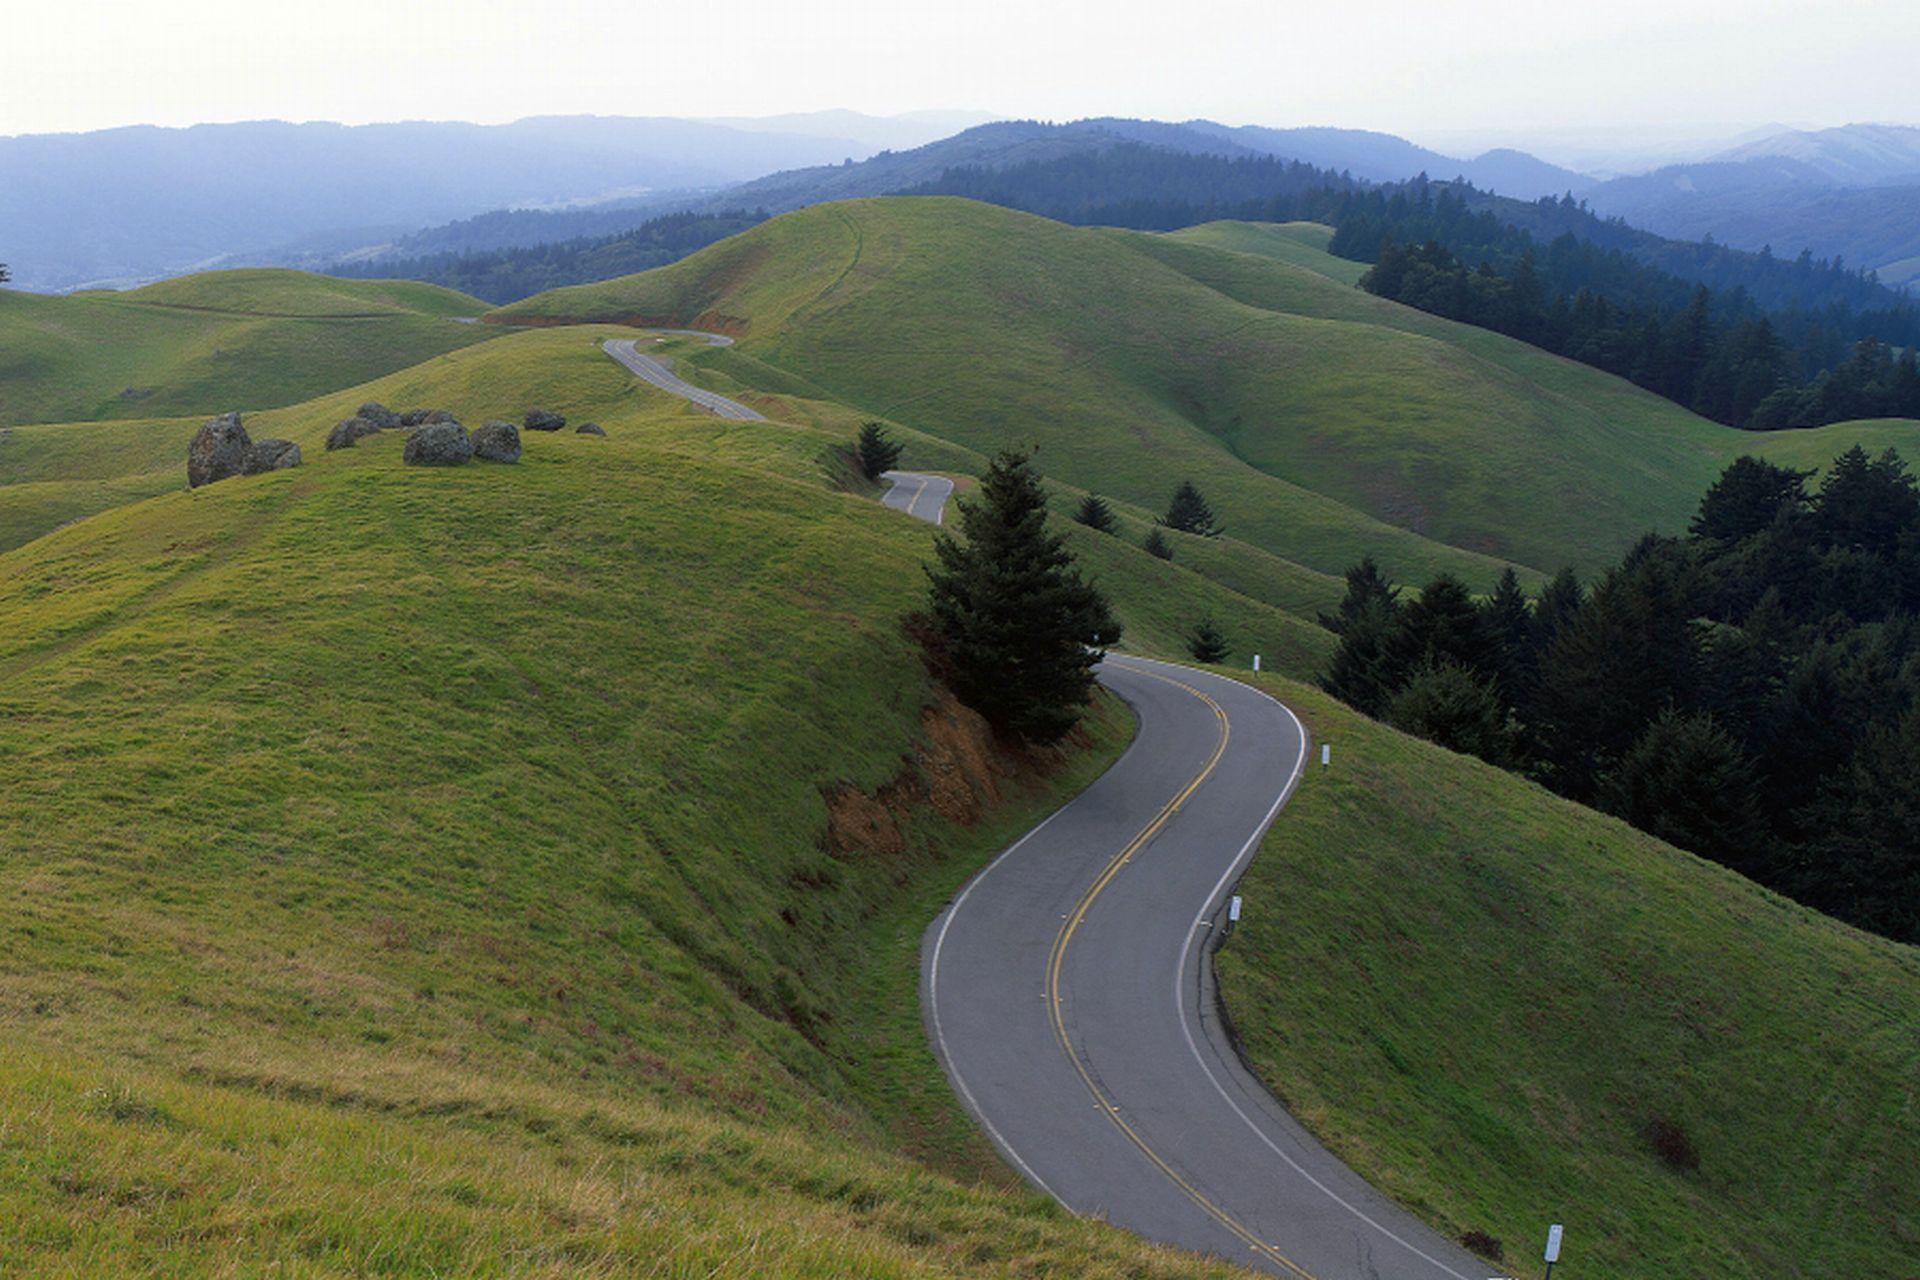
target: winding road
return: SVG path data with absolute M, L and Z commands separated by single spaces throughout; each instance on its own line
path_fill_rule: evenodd
M 1300 1280 L 1488 1280 L 1490 1268 L 1376 1192 L 1310 1136 L 1243 1066 L 1218 1013 L 1210 953 L 1231 889 L 1307 767 L 1308 735 L 1290 709 L 1248 685 L 1208 672 L 1116 653 L 1101 663 L 1099 679 L 1134 708 L 1139 730 L 1128 750 L 1099 780 L 980 871 L 928 928 L 922 948 L 922 1006 L 930 1038 L 956 1092 L 1010 1164 L 1074 1213 L 1099 1216 L 1161 1242 L 1215 1255 Z M 750 408 L 685 382 L 629 340 L 609 340 L 605 352 L 649 383 L 728 419 L 765 420 Z M 886 505 L 939 524 L 953 484 L 944 477 L 892 470 Z M 677 330 L 726 346 L 720 335 Z
M 1116 654 L 1101 664 L 1100 680 L 1131 704 L 1140 721 L 1137 739 L 1108 773 L 981 871 L 929 928 L 923 947 L 922 997 L 930 1036 L 956 1091 L 1012 1166 L 1075 1213 L 1099 1216 L 1157 1240 L 1306 1280 L 1487 1280 L 1489 1269 L 1374 1191 L 1308 1135 L 1243 1067 L 1218 1016 L 1208 952 L 1232 887 L 1306 767 L 1307 737 L 1296 716 L 1262 692 L 1220 675 Z M 1258 902 L 1249 910 L 1283 911 L 1283 903 Z
M 645 382 L 665 392 L 685 398 L 695 406 L 728 420 L 765 421 L 764 416 L 746 405 L 694 385 L 676 376 L 665 361 L 639 352 L 636 339 L 609 339 L 601 345 L 606 354 Z M 882 473 L 891 485 L 881 501 L 889 507 L 937 525 L 943 523 L 945 506 L 954 488 L 952 480 L 936 475 L 895 470 Z M 734 338 L 698 330 L 669 329 L 650 331 L 664 335 L 699 338 L 716 347 L 732 346 Z

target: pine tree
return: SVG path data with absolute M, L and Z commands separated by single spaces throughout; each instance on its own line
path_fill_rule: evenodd
M 1159 523 L 1172 530 L 1208 537 L 1217 537 L 1222 531 L 1211 508 L 1195 485 L 1189 480 L 1183 480 L 1172 495 L 1167 513 Z
M 1097 494 L 1090 493 L 1083 500 L 1075 515 L 1076 522 L 1100 532 L 1113 533 L 1116 523 L 1109 504 Z
M 1190 655 L 1197 661 L 1204 663 L 1219 663 L 1232 653 L 1224 635 L 1212 618 L 1208 617 L 1202 619 L 1187 637 L 1187 644 Z
M 1444 573 L 1431 581 L 1416 598 L 1400 607 L 1397 626 L 1388 646 L 1392 665 L 1402 679 L 1420 665 L 1452 662 L 1486 678 L 1496 674 L 1496 646 L 1483 616 L 1464 582 Z
M 6 263 L 0 263 L 0 284 L 5 284 L 11 281 L 10 272 Z
M 1769 527 L 1783 508 L 1797 512 L 1805 509 L 1807 501 L 1805 482 L 1812 473 L 1782 467 L 1745 455 L 1728 466 L 1707 491 L 1689 528 L 1692 537 L 1733 543 Z
M 1387 705 L 1386 719 L 1398 728 L 1458 752 L 1474 755 L 1497 765 L 1507 765 L 1513 757 L 1514 733 L 1507 713 L 1492 683 L 1454 662 L 1427 663 L 1414 671 Z
M 858 439 L 857 450 L 862 471 L 869 480 L 876 480 L 896 466 L 903 447 L 888 435 L 880 422 L 869 421 L 862 424 Z
M 1142 543 L 1143 549 L 1157 558 L 1164 560 L 1171 560 L 1173 556 L 1173 549 L 1162 533 L 1160 527 L 1156 526 L 1149 529 Z
M 1382 716 L 1397 687 L 1388 657 L 1388 646 L 1396 627 L 1396 618 L 1386 605 L 1377 599 L 1367 603 L 1344 622 L 1340 642 L 1320 683 L 1324 690 L 1365 714 L 1377 717 Z
M 959 503 L 963 540 L 943 532 L 935 537 L 938 568 L 930 568 L 930 609 L 955 694 L 1011 740 L 1043 744 L 1058 740 L 1077 723 L 1094 683 L 1093 669 L 1121 633 L 1102 594 L 1083 580 L 1061 536 L 1047 530 L 1046 496 L 1026 453 L 1005 450 L 994 458 L 981 478 L 978 497 Z
M 1345 572 L 1346 592 L 1335 614 L 1321 613 L 1318 617 L 1319 624 L 1336 634 L 1343 634 L 1348 622 L 1376 604 L 1391 616 L 1398 608 L 1399 588 L 1387 579 L 1371 555 L 1367 555 Z
M 1599 806 L 1659 838 L 1750 875 L 1764 870 L 1770 861 L 1770 841 L 1755 784 L 1753 767 L 1736 741 L 1707 714 L 1664 710 L 1598 784 Z
M 1533 622 L 1530 604 L 1514 570 L 1510 567 L 1503 572 L 1494 592 L 1482 610 L 1483 630 L 1491 644 L 1492 673 L 1503 695 L 1511 702 L 1527 684 L 1531 677 L 1533 652 L 1532 645 Z

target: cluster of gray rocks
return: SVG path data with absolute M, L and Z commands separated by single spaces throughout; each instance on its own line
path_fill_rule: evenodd
M 406 465 L 462 465 L 475 458 L 506 463 L 517 463 L 522 451 L 519 427 L 510 422 L 492 419 L 470 433 L 446 409 L 419 409 L 396 412 L 377 402 L 367 402 L 351 417 L 337 424 L 325 438 L 327 451 L 353 447 L 359 439 L 389 430 L 406 432 L 403 460 Z M 238 412 L 232 412 L 205 421 L 189 445 L 188 474 L 190 488 L 237 476 L 302 465 L 301 451 L 294 442 L 276 439 L 250 440 Z M 523 416 L 525 430 L 555 432 L 566 427 L 566 416 L 544 409 L 533 409 Z M 594 422 L 577 425 L 575 433 L 605 437 L 606 432 Z
M 408 432 L 402 460 L 408 465 L 461 465 L 475 458 L 506 463 L 517 462 L 521 454 L 520 426 L 501 420 L 490 420 L 470 433 L 446 410 L 410 410 L 399 414 L 373 401 L 361 406 L 356 415 L 339 423 L 327 437 L 327 450 L 351 447 L 361 438 L 389 429 Z M 566 426 L 566 416 L 543 409 L 533 409 L 524 414 L 522 426 L 529 431 L 558 431 Z M 604 436 L 604 430 L 591 421 L 576 428 L 577 433 Z
M 299 445 L 283 439 L 251 440 L 244 428 L 240 413 L 231 412 L 208 419 L 195 434 L 189 446 L 188 475 L 190 487 L 198 487 L 239 475 L 252 475 L 301 465 L 302 459 Z

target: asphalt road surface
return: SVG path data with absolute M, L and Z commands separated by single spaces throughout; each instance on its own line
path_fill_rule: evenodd
M 1366 1184 L 1310 1137 L 1241 1065 L 1218 1019 L 1208 949 L 1239 875 L 1306 766 L 1306 732 L 1289 710 L 1246 684 L 1183 667 L 1113 654 L 1099 674 L 1140 718 L 1137 739 L 1110 771 L 977 875 L 930 927 L 923 944 L 922 999 L 929 1034 L 956 1091 L 1010 1164 L 1077 1214 L 1099 1216 L 1153 1239 L 1304 1280 L 1485 1280 L 1497 1271 L 1433 1232 Z M 1285 912 L 1285 902 L 1252 901 L 1247 912 Z
M 765 421 L 764 416 L 743 404 L 695 386 L 676 376 L 665 362 L 638 351 L 635 339 L 609 339 L 602 344 L 603 350 L 612 358 L 644 381 L 666 392 L 683 397 L 697 407 L 723 418 L 750 421 Z M 658 332 L 703 338 L 715 346 L 729 346 L 733 340 L 722 335 L 684 330 L 664 330 Z
M 936 475 L 891 470 L 881 474 L 890 482 L 890 489 L 881 499 L 885 505 L 937 525 L 943 524 L 945 506 L 954 489 L 952 480 Z

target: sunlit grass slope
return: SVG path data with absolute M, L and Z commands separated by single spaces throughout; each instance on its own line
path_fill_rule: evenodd
M 145 419 L 287 405 L 395 370 L 491 336 L 451 317 L 477 315 L 485 305 L 448 290 L 411 282 L 338 280 L 281 270 L 245 270 L 184 277 L 123 294 L 97 293 L 65 298 L 0 290 L 0 424 L 105 419 Z
M 1369 551 L 1403 577 L 1450 568 L 1483 585 L 1506 559 L 1543 572 L 1567 563 L 1590 569 L 1614 558 L 1646 528 L 1680 529 L 1707 483 L 1755 437 L 1704 421 L 1621 380 L 1502 337 L 1374 298 L 1343 282 L 1353 274 L 1314 245 L 1325 229 L 1219 224 L 1170 237 L 1073 227 L 957 199 L 884 199 L 802 209 L 656 272 L 541 295 L 493 314 L 496 319 L 559 317 L 707 325 L 739 334 L 740 346 L 694 359 L 752 381 L 758 369 L 978 450 L 1021 439 L 1039 443 L 1060 478 L 1157 510 L 1178 477 L 1196 478 L 1235 534 L 1272 553 L 1332 574 Z
M 1327 251 L 1334 229 L 1321 223 L 1300 222 L 1280 224 L 1224 221 L 1202 224 L 1168 233 L 1168 239 L 1237 252 L 1249 253 L 1280 260 L 1349 285 L 1357 284 L 1368 268 L 1366 264 L 1334 256 Z
M 731 424 L 691 414 L 607 361 L 592 330 L 514 334 L 319 402 L 259 416 L 258 427 L 312 446 L 303 468 L 157 496 L 56 531 L 0 558 L 0 703 L 9 731 L 0 767 L 0 1139 L 0 1271 L 44 1273 L 298 1274 L 1203 1275 L 1217 1271 L 1059 1212 L 1005 1176 L 948 1095 L 918 1027 L 914 943 L 943 894 L 1112 759 L 1128 727 L 1107 705 L 1075 748 L 1008 773 L 939 701 L 898 621 L 922 596 L 931 529 L 880 507 L 836 458 L 853 425 Z M 539 402 L 604 423 L 610 438 L 530 434 L 519 466 L 403 468 L 396 434 L 328 455 L 317 440 L 352 400 L 448 406 L 472 421 Z M 1287 632 L 1305 624 L 1111 538 L 1086 552 L 1145 646 L 1176 641 L 1187 587 Z M 834 797 L 909 793 L 934 790 L 897 820 Z M 82 451 L 56 464 L 67 473 L 114 465 Z
M 1566 1269 L 1600 1278 L 1906 1276 L 1920 1244 L 1920 951 L 1861 934 L 1518 778 L 1384 728 L 1297 684 L 1270 684 L 1332 748 L 1332 768 L 1311 770 L 1241 884 L 1247 913 L 1218 958 L 1223 995 L 1252 1061 L 1289 1106 L 1359 1171 L 1452 1235 L 1481 1230 L 1504 1242 L 1508 1275 L 1527 1274 L 1551 1220 L 1567 1224 Z M 1673 1169 L 1654 1153 L 1653 1126 L 1672 1124 L 1697 1151 L 1697 1170 Z

